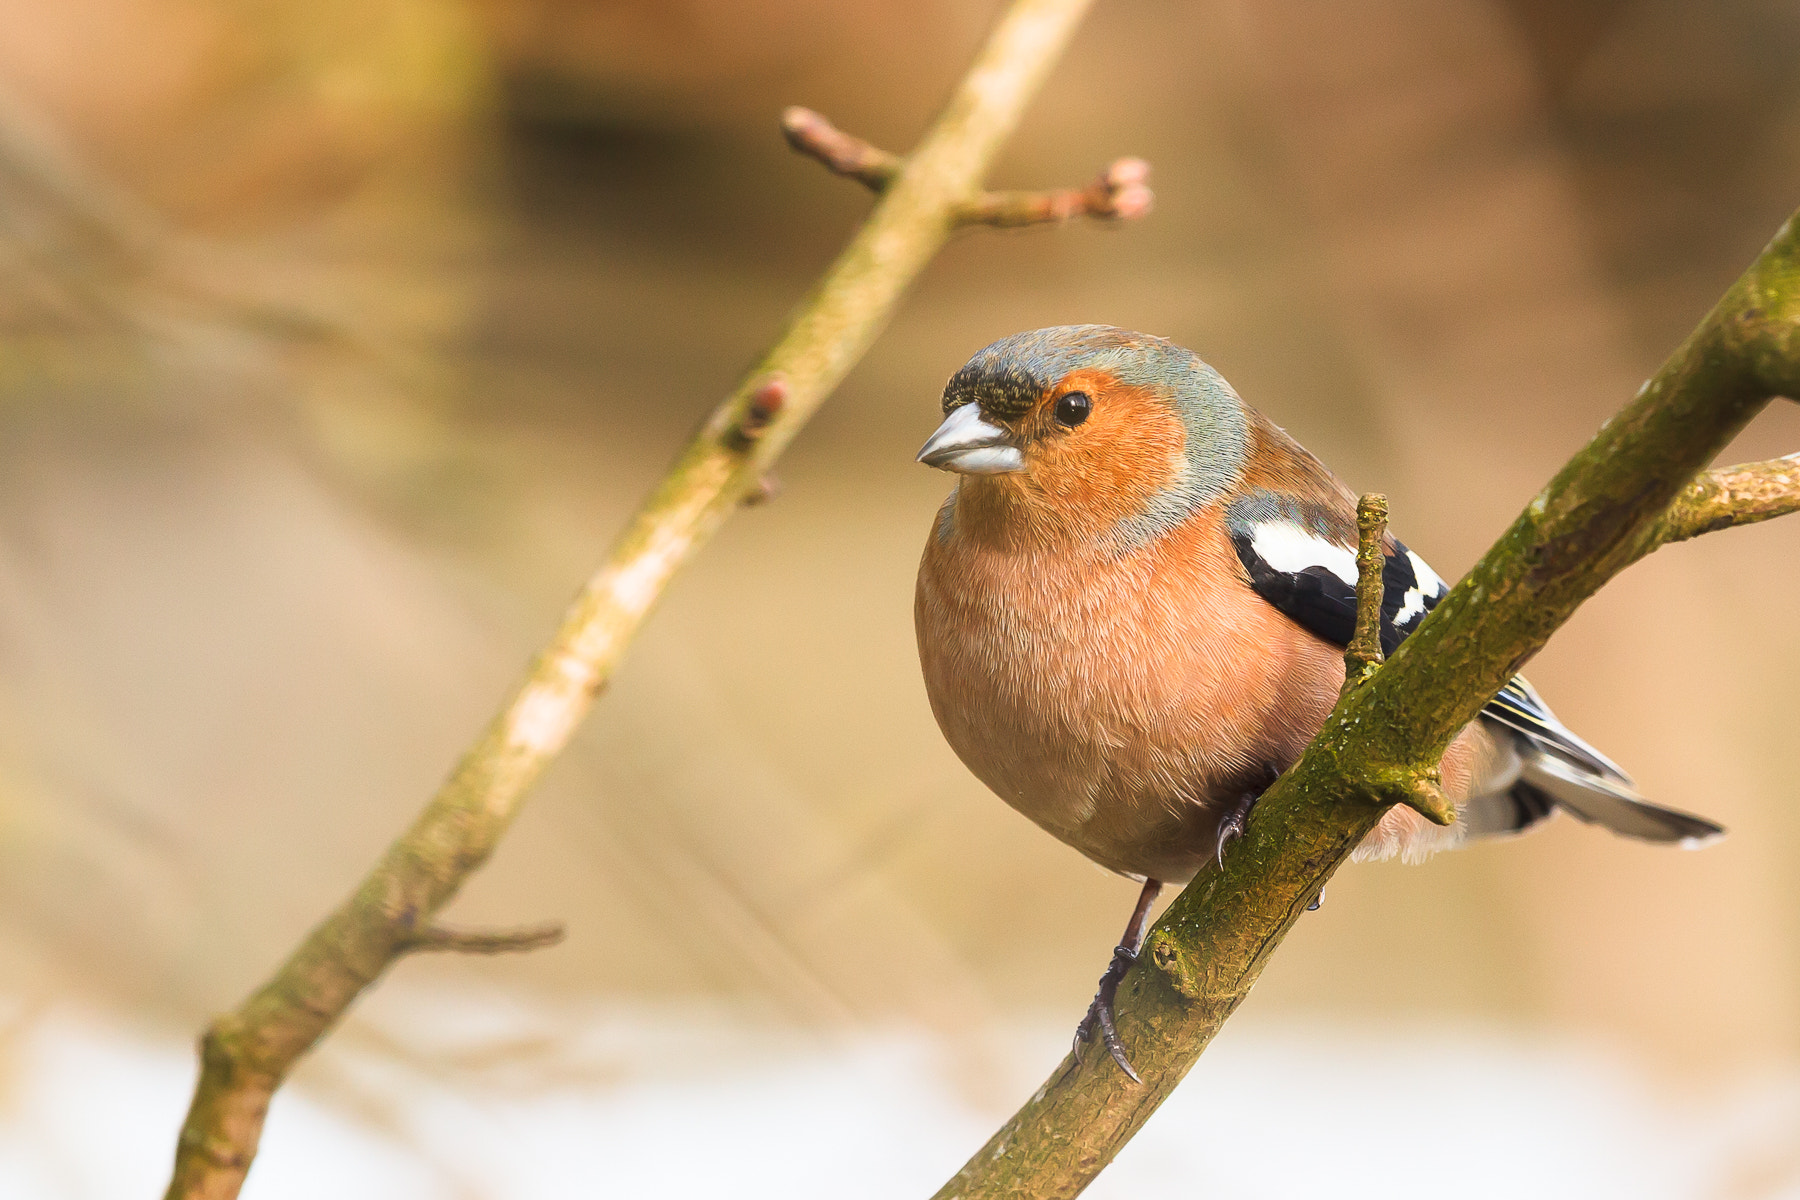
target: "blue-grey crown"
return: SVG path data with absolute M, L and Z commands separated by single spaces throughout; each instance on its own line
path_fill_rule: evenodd
M 1140 542 L 1180 522 L 1199 505 L 1225 492 L 1236 480 L 1248 449 L 1249 431 L 1244 406 L 1227 382 L 1195 353 L 1166 339 L 1107 325 L 1090 324 L 1045 328 L 1004 337 L 979 351 L 950 380 L 943 393 L 943 411 L 976 402 L 987 416 L 1005 421 L 1023 415 L 1054 384 L 1075 369 L 1106 372 L 1124 384 L 1163 396 L 1181 418 L 1187 433 L 1184 468 L 1177 480 L 1120 533 L 1129 541 Z

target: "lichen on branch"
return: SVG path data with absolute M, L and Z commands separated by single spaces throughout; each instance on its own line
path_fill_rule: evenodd
M 1650 548 L 1731 527 L 1756 523 L 1800 510 L 1800 454 L 1704 472 L 1683 490 L 1664 516 Z

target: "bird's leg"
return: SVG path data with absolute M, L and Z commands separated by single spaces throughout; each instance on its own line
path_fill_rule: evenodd
M 1230 841 L 1242 836 L 1249 815 L 1260 796 L 1260 791 L 1247 791 L 1241 794 L 1233 806 L 1221 819 L 1217 828 L 1215 856 L 1216 864 L 1222 868 L 1225 849 Z
M 1073 1048 L 1074 1056 L 1079 1062 L 1082 1044 L 1091 1041 L 1096 1026 L 1110 1055 L 1129 1078 L 1138 1083 L 1143 1082 L 1129 1062 L 1116 1028 L 1112 1006 L 1118 987 L 1142 948 L 1150 909 L 1162 886 L 1159 880 L 1146 879 L 1121 941 L 1100 980 L 1098 989 L 1086 1015 L 1077 1028 Z

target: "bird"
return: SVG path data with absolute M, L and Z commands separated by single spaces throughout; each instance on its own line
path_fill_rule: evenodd
M 1141 948 L 1149 913 L 1162 885 L 1183 884 L 1221 860 L 1264 788 L 1295 762 L 1336 704 L 1356 615 L 1357 497 L 1317 458 L 1241 398 L 1214 368 L 1169 339 L 1092 323 L 1026 331 L 989 344 L 952 375 L 942 393 L 943 418 L 916 458 L 958 476 L 928 533 L 915 589 L 915 633 L 929 705 L 948 744 L 972 773 L 1007 804 L 1102 867 L 1143 883 L 1136 906 L 1075 1039 L 1076 1056 L 1096 1032 L 1124 1074 L 1140 1082 L 1118 1036 L 1112 1010 L 1118 984 Z M 1454 825 L 1441 827 L 1395 805 L 1354 852 L 1357 859 L 1419 859 L 1472 838 L 1522 832 L 1560 811 L 1632 838 L 1697 847 L 1725 832 L 1711 820 L 1647 801 L 1619 766 L 1566 727 L 1522 677 L 1513 677 L 1451 744 L 1440 765 L 1445 793 L 1458 808 Z M 1390 534 L 1385 536 L 1380 641 L 1390 654 L 1449 591 L 1418 554 Z

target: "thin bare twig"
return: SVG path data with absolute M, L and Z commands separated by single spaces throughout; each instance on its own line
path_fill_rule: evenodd
M 881 149 L 862 139 L 841 131 L 821 114 L 800 105 L 785 110 L 782 116 L 782 127 L 789 144 L 796 150 L 815 158 L 833 172 L 858 181 L 879 194 L 903 171 L 906 161 L 900 156 Z
M 1153 204 L 1153 194 L 1148 186 L 1149 164 L 1138 157 L 1120 158 L 1085 188 L 1042 191 L 985 191 L 955 207 L 953 219 L 958 226 L 981 225 L 1006 228 L 1065 222 L 1080 215 L 1106 220 L 1132 219 L 1148 214 Z M 783 129 L 792 147 L 818 160 L 833 172 L 857 180 L 879 194 L 903 171 L 906 160 L 843 131 L 811 109 L 792 107 L 783 114 Z
M 1153 194 L 1147 184 L 1150 167 L 1143 159 L 1128 157 L 1117 160 L 1086 188 L 1043 191 L 1009 191 L 987 192 L 958 210 L 956 217 L 959 224 L 1011 228 L 1050 223 L 1060 223 L 1082 216 L 1104 220 L 1133 219 L 1147 214 L 1153 206 Z
M 709 418 L 630 522 L 508 702 L 411 827 L 397 839 L 351 897 L 317 927 L 265 985 L 210 1027 L 201 1042 L 201 1075 L 179 1139 L 167 1200 L 228 1200 L 236 1196 L 254 1158 L 270 1099 L 297 1059 L 325 1035 L 362 991 L 406 951 L 498 844 L 535 779 L 566 744 L 671 578 L 714 534 L 872 342 L 913 280 L 949 237 L 957 211 L 979 193 L 980 178 L 1092 0 L 1013 0 L 935 125 L 898 173 L 886 182 L 875 209 L 771 349 Z
M 507 930 L 459 930 L 436 925 L 428 927 L 400 943 L 400 952 L 446 951 L 483 954 L 524 952 L 557 945 L 566 937 L 566 928 L 561 921 L 551 921 L 536 925 Z

